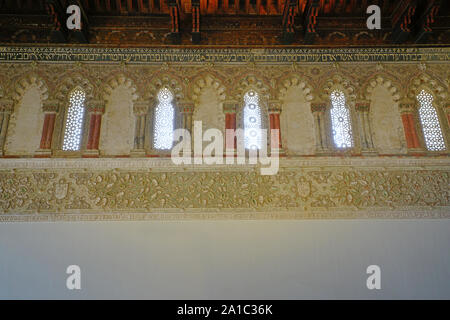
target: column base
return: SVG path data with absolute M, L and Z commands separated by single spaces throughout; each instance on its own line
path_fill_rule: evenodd
M 82 157 L 87 158 L 95 158 L 99 157 L 99 150 L 97 149 L 88 149 L 83 152 Z
M 361 153 L 363 156 L 377 156 L 378 154 L 378 152 L 374 149 L 366 149 L 368 150 L 362 150 Z
M 427 151 L 425 149 L 421 148 L 411 148 L 407 149 L 407 155 L 418 156 L 422 156 L 426 155 Z
M 231 149 L 229 150 L 225 150 L 224 153 L 224 157 L 235 157 L 237 154 L 237 150 L 235 149 Z
M 320 156 L 329 156 L 333 154 L 334 153 L 333 151 L 329 149 L 325 149 L 319 148 L 320 149 L 316 149 L 315 155 Z
M 278 156 L 282 157 L 286 156 L 286 152 L 285 152 L 284 148 L 280 148 L 279 150 L 278 148 Z M 269 153 L 272 154 L 272 152 Z
M 145 149 L 134 149 L 130 151 L 130 157 L 144 157 L 146 156 L 146 152 Z
M 52 155 L 52 150 L 50 149 L 39 149 L 35 151 L 34 157 L 40 158 L 44 158 L 51 157 Z

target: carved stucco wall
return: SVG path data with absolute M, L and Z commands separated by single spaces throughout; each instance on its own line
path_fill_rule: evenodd
M 415 63 L 382 65 L 378 64 L 347 63 L 338 66 L 326 64 L 305 64 L 300 67 L 288 65 L 262 65 L 257 68 L 248 65 L 236 66 L 226 64 L 214 67 L 199 65 L 134 65 L 104 66 L 100 63 L 90 64 L 52 64 L 38 63 L 33 65 L 13 63 L 2 63 L 0 81 L 4 90 L 4 98 L 12 99 L 17 95 L 12 84 L 31 73 L 47 86 L 49 98 L 60 102 L 61 115 L 67 106 L 67 98 L 59 93 L 60 84 L 68 82 L 72 74 L 93 84 L 88 95 L 94 99 L 105 102 L 105 114 L 103 118 L 100 140 L 100 153 L 105 156 L 127 155 L 133 147 L 134 116 L 131 109 L 138 97 L 148 101 L 151 108 L 152 83 L 162 76 L 170 87 L 174 83 L 179 102 L 192 102 L 194 106 L 193 120 L 202 120 L 206 127 L 224 128 L 224 114 L 221 106 L 225 99 L 235 99 L 242 94 L 240 84 L 250 75 L 261 86 L 265 88 L 265 97 L 270 101 L 279 101 L 281 108 L 281 130 L 285 149 L 289 155 L 313 155 L 315 146 L 313 118 L 310 107 L 312 102 L 319 102 L 329 106 L 329 98 L 322 90 L 330 79 L 344 79 L 337 82 L 338 86 L 346 85 L 354 91 L 349 99 L 352 103 L 368 100 L 371 107 L 370 115 L 375 148 L 381 154 L 405 154 L 405 141 L 398 105 L 404 98 L 414 101 L 410 93 L 419 88 L 415 83 L 423 78 L 427 79 L 426 87 L 437 87 L 435 105 L 441 117 L 444 133 L 448 137 L 449 126 L 445 118 L 448 95 L 448 63 L 431 63 L 425 66 Z M 22 116 L 35 119 L 32 124 L 21 120 L 24 129 L 33 128 L 33 148 L 27 144 L 26 154 L 33 155 L 37 147 L 43 119 L 42 111 L 38 104 L 43 102 L 42 93 L 40 99 L 30 86 L 24 89 L 23 97 L 15 102 L 15 111 L 12 115 L 11 128 L 8 132 L 8 140 L 15 139 L 16 143 L 8 143 L 7 152 L 11 156 L 24 154 L 20 143 L 24 143 L 21 132 L 18 137 L 11 137 L 14 133 L 15 117 Z M 115 73 L 134 80 L 117 80 L 118 84 L 111 88 L 110 75 Z M 352 109 L 355 140 L 359 139 L 359 127 L 356 112 Z M 22 107 L 24 98 L 31 102 Z M 243 102 L 237 101 L 241 107 Z M 338 82 L 345 81 L 345 85 Z
M 13 159 L 3 159 L 0 174 L 0 198 L 1 220 L 17 220 L 138 219 L 277 218 L 435 218 L 450 217 L 449 168 L 447 159 L 397 159 L 393 158 L 347 159 L 322 158 L 311 160 L 282 160 L 279 174 L 271 176 L 261 176 L 258 167 L 245 165 L 197 166 L 176 166 L 168 159 Z M 201 214 L 206 211 L 215 211 L 218 215 Z
M 449 217 L 449 169 L 448 150 L 438 154 L 424 152 L 418 157 L 406 153 L 404 133 L 398 107 L 403 98 L 411 98 L 422 85 L 430 87 L 436 97 L 435 105 L 441 117 L 444 136 L 449 139 L 449 128 L 447 119 L 449 63 L 443 59 L 429 62 L 379 63 L 371 62 L 329 63 L 311 62 L 302 64 L 289 62 L 257 64 L 253 62 L 225 63 L 118 63 L 105 65 L 101 62 L 85 63 L 61 62 L 57 64 L 43 62 L 23 63 L 0 60 L 0 85 L 4 98 L 14 100 L 14 109 L 7 134 L 6 157 L 32 157 L 39 145 L 43 123 L 42 104 L 46 99 L 59 101 L 63 111 L 67 101 L 58 88 L 71 82 L 74 74 L 80 83 L 89 83 L 89 98 L 105 102 L 100 138 L 100 159 L 59 159 L 65 156 L 55 153 L 48 159 L 0 159 L 0 217 L 1 221 L 44 220 L 152 219 L 265 218 L 429 218 Z M 222 105 L 224 100 L 240 97 L 249 78 L 254 86 L 263 88 L 264 98 L 270 105 L 274 100 L 281 105 L 281 130 L 287 157 L 281 160 L 279 173 L 274 176 L 261 176 L 256 166 L 216 166 L 176 167 L 167 159 L 139 158 L 113 159 L 117 156 L 127 156 L 133 147 L 134 121 L 133 104 L 140 99 L 152 104 L 152 97 L 162 84 L 175 90 L 178 102 L 194 104 L 194 119 L 223 130 L 224 120 Z M 350 102 L 369 101 L 371 122 L 375 148 L 381 156 L 362 156 L 357 149 L 352 153 L 326 157 L 315 154 L 314 124 L 311 112 L 311 101 L 329 105 L 329 97 L 323 93 L 331 78 L 333 85 L 351 89 Z M 18 98 L 16 86 L 24 77 L 30 85 L 24 85 Z M 358 122 L 354 120 L 355 139 L 359 139 Z

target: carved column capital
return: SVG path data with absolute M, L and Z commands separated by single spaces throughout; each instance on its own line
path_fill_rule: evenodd
M 147 114 L 151 103 L 150 101 L 137 101 L 139 102 L 135 102 L 133 106 L 133 112 L 136 116 L 143 115 Z
M 12 113 L 13 111 L 13 100 L 7 99 L 0 99 L 0 112 L 7 113 Z
M 447 102 L 445 106 L 445 110 L 447 114 L 450 114 L 450 102 Z
M 311 111 L 312 113 L 321 112 L 325 112 L 327 104 L 322 102 L 315 102 L 311 103 Z
M 87 109 L 88 113 L 103 114 L 105 110 L 105 102 L 102 100 L 89 100 L 87 104 Z
M 355 103 L 355 110 L 359 112 L 369 112 L 370 108 L 370 101 L 364 100 L 360 100 Z
M 410 100 L 402 100 L 399 105 L 400 113 L 403 114 L 410 114 L 414 112 L 416 108 L 416 105 L 414 101 Z
M 239 105 L 237 101 L 235 100 L 227 100 L 223 102 L 223 112 L 226 113 L 236 113 L 238 109 L 238 105 Z
M 194 110 L 194 103 L 189 101 L 182 101 L 178 103 L 179 110 L 181 113 L 192 114 Z
M 447 116 L 447 119 L 450 126 L 450 102 L 447 102 L 444 109 Z
M 45 113 L 58 113 L 59 111 L 60 102 L 57 100 L 47 100 L 43 102 L 42 111 Z
M 281 113 L 281 101 L 277 100 L 270 100 L 269 103 L 269 113 Z

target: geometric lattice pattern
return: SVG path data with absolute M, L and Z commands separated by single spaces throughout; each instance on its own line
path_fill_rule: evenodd
M 419 114 L 421 123 L 426 145 L 427 149 L 432 151 L 436 151 L 445 150 L 445 144 L 436 110 L 433 105 L 433 96 L 429 93 L 423 90 L 418 94 L 417 99 L 420 103 Z
M 173 142 L 174 120 L 174 108 L 172 102 L 174 97 L 171 91 L 166 88 L 164 88 L 159 91 L 158 96 L 158 104 L 155 109 L 154 139 L 153 145 L 155 149 L 164 150 L 171 150 Z
M 83 124 L 84 110 L 85 94 L 81 89 L 77 89 L 71 92 L 69 100 L 69 107 L 67 112 L 67 116 L 65 126 L 63 145 L 62 150 L 71 151 L 76 151 L 80 150 L 82 128 Z
M 259 96 L 257 92 L 250 90 L 244 96 L 244 109 L 243 113 L 244 123 L 244 145 L 246 149 L 258 150 L 261 149 L 262 144 L 261 131 L 262 128 L 261 123 L 261 110 L 259 104 Z
M 345 94 L 341 90 L 336 90 L 331 93 L 331 102 L 332 106 L 331 110 L 331 116 L 332 130 L 333 140 L 336 147 L 341 149 L 350 148 L 353 146 L 352 130 L 349 110 L 346 104 Z

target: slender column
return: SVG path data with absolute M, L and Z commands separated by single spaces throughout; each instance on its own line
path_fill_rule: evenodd
M 360 134 L 362 150 L 362 154 L 372 154 L 376 153 L 374 149 L 371 127 L 369 117 L 370 105 L 370 101 L 361 101 L 356 103 L 355 108 L 358 114 L 360 127 Z
M 236 112 L 238 108 L 238 102 L 233 100 L 228 100 L 223 103 L 223 111 L 225 114 L 225 131 L 226 129 L 225 136 L 225 153 L 230 155 L 234 155 L 236 151 L 237 143 L 235 132 L 237 128 L 236 119 Z
M 40 145 L 40 149 L 46 149 L 47 131 L 48 131 L 49 121 L 49 114 L 45 114 L 44 117 L 44 121 L 42 133 Z
M 182 116 L 181 127 L 189 131 L 192 136 L 192 117 L 194 109 L 194 104 L 191 102 L 189 102 L 184 101 L 179 103 L 179 110 Z
M 190 133 L 191 139 L 190 143 L 191 145 L 191 152 L 192 154 L 194 149 L 193 134 L 193 121 L 194 103 L 189 101 L 183 101 L 178 104 L 179 110 L 181 117 L 181 128 L 185 129 L 186 130 Z
M 417 130 L 417 124 L 414 116 L 415 110 L 415 106 L 413 102 L 404 102 L 400 104 L 400 110 L 402 119 L 408 151 L 413 151 L 422 150 Z
M 140 129 L 141 121 L 140 122 L 141 116 L 137 115 L 135 117 L 135 130 L 133 142 L 134 144 L 133 149 L 136 150 L 140 149 L 140 141 L 139 137 L 140 133 Z
M 101 127 L 102 114 L 101 113 L 95 115 L 95 124 L 93 136 L 92 149 L 94 150 L 98 150 L 99 148 L 100 131 Z
M 12 114 L 13 108 L 13 101 L 11 100 L 3 99 L 1 100 L 0 101 L 0 156 L 4 156 L 4 147 L 6 140 L 6 136 L 8 128 L 11 112 Z
M 139 129 L 139 133 L 138 140 L 139 140 L 138 144 L 140 148 L 144 149 L 145 134 L 146 124 L 146 113 L 139 115 L 140 122 Z
M 311 103 L 311 111 L 313 115 L 315 126 L 316 148 L 316 153 L 325 153 L 329 151 L 326 126 L 325 118 L 326 108 L 326 103 L 319 102 Z
M 448 104 L 447 102 L 446 109 L 446 113 L 449 127 L 450 125 L 450 101 Z
M 281 134 L 280 122 L 281 104 L 280 102 L 276 100 L 271 100 L 273 101 L 269 101 L 269 112 L 270 128 L 270 132 L 268 132 L 268 137 L 270 137 L 271 145 L 271 149 L 276 149 L 276 146 L 278 146 L 278 150 L 279 154 L 283 153 Z M 276 139 L 276 136 L 272 136 L 272 130 L 278 130 L 278 141 L 273 139 Z
M 88 140 L 86 150 L 82 156 L 89 157 L 99 157 L 99 144 L 101 124 L 102 116 L 105 109 L 105 105 L 103 101 L 94 100 L 89 103 L 88 104 L 89 129 Z
M 134 146 L 131 152 L 131 156 L 137 157 L 145 155 L 145 151 L 146 123 L 150 102 L 148 101 L 140 101 L 135 103 L 133 107 L 133 111 L 135 116 L 135 127 L 134 142 Z
M 59 101 L 45 101 L 43 105 L 44 118 L 44 122 L 42 132 L 41 140 L 39 149 L 35 152 L 35 157 L 50 157 L 52 152 L 52 146 L 53 134 L 55 126 L 56 115 L 59 109 Z

